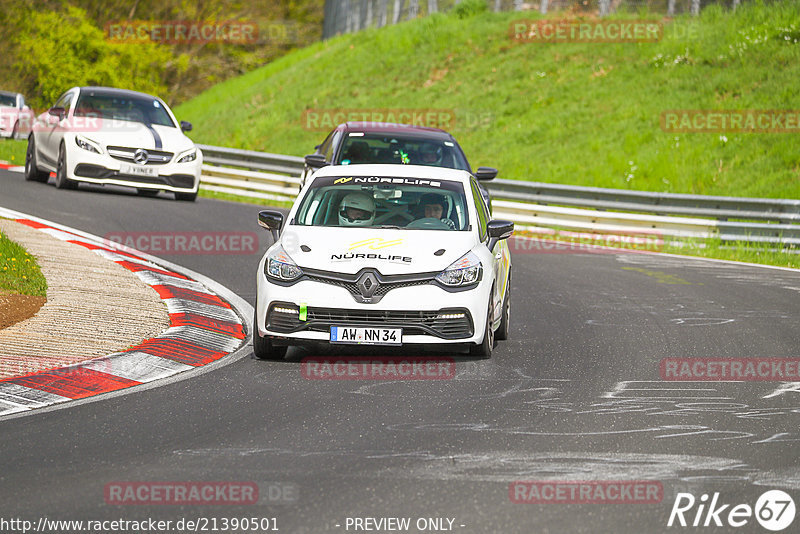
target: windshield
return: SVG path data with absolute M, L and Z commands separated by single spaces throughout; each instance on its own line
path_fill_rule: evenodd
M 123 95 L 103 94 L 97 94 L 89 92 L 81 92 L 76 107 L 74 115 L 78 116 L 97 117 L 109 120 L 120 120 L 144 123 L 148 125 L 157 125 L 175 127 L 174 123 L 162 104 L 156 98 Z
M 0 94 L 0 106 L 16 107 L 16 95 L 10 95 Z
M 370 133 L 363 133 L 351 132 L 344 140 L 336 163 L 341 165 L 370 163 L 385 164 L 408 164 L 441 167 L 463 170 L 469 170 L 468 164 L 461 151 L 454 142 L 427 138 Z
M 305 226 L 324 226 L 464 231 L 469 229 L 469 219 L 463 186 L 460 182 L 428 179 L 380 177 L 321 177 L 314 180 L 297 210 L 293 224 Z

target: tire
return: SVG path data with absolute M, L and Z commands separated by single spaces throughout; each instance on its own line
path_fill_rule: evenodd
M 268 337 L 261 337 L 258 332 L 258 322 L 257 305 L 254 310 L 253 331 L 253 350 L 256 358 L 262 360 L 282 360 L 287 353 L 288 347 L 284 346 L 280 347 L 273 345 Z
M 495 334 L 496 340 L 507 340 L 509 336 L 509 328 L 511 308 L 510 302 L 511 294 L 511 272 L 509 271 L 505 295 L 503 301 L 501 324 Z
M 16 140 L 20 139 L 19 130 L 19 123 L 17 122 L 16 121 L 13 127 L 10 139 Z
M 154 197 L 158 195 L 160 191 L 161 190 L 151 189 L 137 188 L 137 191 L 138 195 L 148 197 Z
M 62 144 L 59 149 L 59 153 L 56 172 L 55 185 L 57 189 L 75 189 L 77 185 L 74 181 L 67 178 L 66 173 L 67 164 L 64 144 Z
M 491 295 L 487 313 L 486 327 L 482 343 L 471 347 L 470 352 L 471 356 L 483 359 L 487 359 L 491 358 L 494 346 L 495 337 L 492 323 L 493 299 L 493 289 Z
M 28 140 L 28 146 L 26 152 L 26 156 L 24 176 L 26 181 L 47 182 L 49 178 L 49 172 L 39 170 L 36 161 L 35 144 L 33 136 L 32 134 Z
M 197 192 L 185 193 L 179 192 L 175 192 L 175 200 L 180 201 L 187 201 L 191 202 L 195 201 L 197 196 Z

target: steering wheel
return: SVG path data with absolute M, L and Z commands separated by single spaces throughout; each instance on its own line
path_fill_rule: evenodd
M 445 223 L 439 219 L 435 218 L 424 218 L 413 221 L 406 225 L 406 228 L 427 229 L 433 229 L 450 230 L 451 228 Z

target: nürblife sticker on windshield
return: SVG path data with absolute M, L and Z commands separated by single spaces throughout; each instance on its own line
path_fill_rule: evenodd
M 423 186 L 440 188 L 442 184 L 441 181 L 412 178 L 380 177 L 341 177 L 333 180 L 333 184 L 337 185 L 348 184 L 346 185 L 361 184 L 385 184 L 402 185 Z

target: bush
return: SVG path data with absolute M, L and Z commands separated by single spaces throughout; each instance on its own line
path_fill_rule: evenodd
M 22 24 L 23 30 L 17 33 L 15 69 L 34 91 L 29 103 L 36 107 L 49 107 L 64 91 L 73 86 L 95 85 L 125 88 L 158 95 L 166 92 L 165 73 L 172 58 L 169 49 L 152 43 L 140 44 L 129 43 L 119 44 L 107 42 L 103 31 L 95 26 L 82 9 L 70 6 L 63 12 L 49 12 L 31 11 Z
M 465 0 L 453 7 L 452 13 L 458 18 L 463 19 L 468 18 L 482 13 L 488 11 L 488 4 L 487 0 Z

